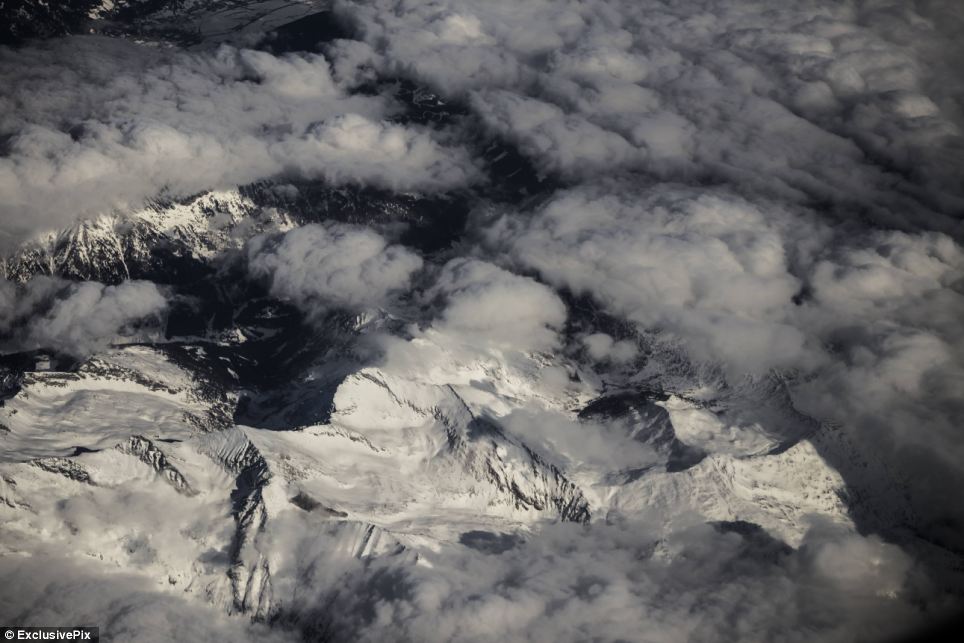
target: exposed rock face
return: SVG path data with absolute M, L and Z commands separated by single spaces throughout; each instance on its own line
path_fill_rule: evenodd
M 163 451 L 150 440 L 141 436 L 134 435 L 125 443 L 119 444 L 116 448 L 122 452 L 135 456 L 142 462 L 149 466 L 164 480 L 180 493 L 189 496 L 197 495 L 197 490 L 192 487 L 190 483 L 178 469 L 166 456 Z
M 242 432 L 235 430 L 218 437 L 210 445 L 210 455 L 235 476 L 235 486 L 230 495 L 232 512 L 237 527 L 228 550 L 230 568 L 227 572 L 232 586 L 234 609 L 261 619 L 271 615 L 272 603 L 271 571 L 267 557 L 261 552 L 258 540 L 268 521 L 268 513 L 263 496 L 264 490 L 271 478 L 267 463 L 255 447 L 247 440 Z
M 238 246 L 251 236 L 277 225 L 285 226 L 275 212 L 256 208 L 253 202 L 236 192 L 216 192 L 205 194 L 183 202 L 154 203 L 128 216 L 102 216 L 93 220 L 82 221 L 72 228 L 28 243 L 11 253 L 3 260 L 2 271 L 7 280 L 23 282 L 35 275 L 51 275 L 73 280 L 90 280 L 113 285 L 127 279 L 146 279 L 161 283 L 181 283 L 195 280 L 211 269 L 205 262 L 212 256 Z M 238 224 L 250 217 L 255 217 L 254 225 L 245 225 L 243 233 L 237 230 Z

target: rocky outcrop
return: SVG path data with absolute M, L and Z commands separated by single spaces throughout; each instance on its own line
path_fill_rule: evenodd
M 142 436 L 135 435 L 116 447 L 119 451 L 135 457 L 152 468 L 159 476 L 181 494 L 194 497 L 198 493 L 180 471 L 169 460 L 162 450 L 156 446 L 154 442 Z
M 270 566 L 267 557 L 262 553 L 258 539 L 267 524 L 268 516 L 263 493 L 271 478 L 267 462 L 258 450 L 239 429 L 216 434 L 206 447 L 207 454 L 228 471 L 235 475 L 235 486 L 230 495 L 235 531 L 229 549 L 229 577 L 233 594 L 233 606 L 235 610 L 252 615 L 255 619 L 265 619 L 271 615 L 273 604 Z

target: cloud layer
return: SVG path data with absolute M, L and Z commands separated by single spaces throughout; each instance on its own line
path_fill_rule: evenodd
M 0 188 L 5 196 L 0 215 L 0 241 L 6 248 L 35 232 L 71 224 L 79 217 L 136 205 L 157 195 L 182 196 L 282 175 L 405 190 L 443 190 L 474 181 L 476 169 L 464 150 L 442 146 L 429 131 L 384 122 L 392 108 L 382 97 L 349 96 L 331 76 L 327 59 L 315 54 L 276 56 L 264 52 L 223 47 L 215 51 L 190 54 L 169 49 L 147 47 L 120 40 L 89 37 L 58 40 L 18 50 L 0 49 L 0 141 Z
M 795 294 L 802 288 L 801 280 L 792 274 L 784 232 L 790 230 L 789 215 L 774 205 L 757 206 L 723 191 L 713 191 L 667 186 L 638 191 L 621 183 L 560 192 L 534 216 L 522 218 L 522 228 L 510 221 L 488 233 L 509 245 L 511 255 L 558 287 L 595 297 L 614 312 L 646 326 L 682 336 L 694 359 L 715 359 L 737 368 L 754 370 L 798 364 L 806 360 L 805 336 L 789 323 Z
M 601 639 L 654 642 L 691 641 L 787 640 L 871 641 L 918 624 L 923 616 L 908 598 L 895 597 L 914 577 L 912 565 L 899 549 L 876 538 L 836 532 L 830 527 L 815 526 L 799 550 L 791 551 L 759 531 L 686 522 L 685 517 L 664 533 L 643 523 L 599 524 L 590 529 L 575 525 L 547 526 L 523 543 L 497 554 L 456 547 L 424 554 L 427 565 L 409 567 L 403 576 L 389 580 L 378 563 L 345 579 L 348 587 L 334 599 L 337 629 L 365 641 L 400 640 L 533 641 Z
M 960 25 L 960 10 L 951 3 L 928 3 L 913 10 L 898 2 L 865 3 L 817 1 L 778 7 L 752 0 L 672 3 L 601 0 L 490 2 L 483 7 L 461 0 L 415 6 L 395 0 L 336 3 L 346 20 L 355 23 L 371 51 L 367 60 L 387 73 L 409 75 L 445 94 L 468 102 L 487 130 L 517 144 L 543 171 L 576 180 L 630 170 L 669 179 L 737 183 L 741 188 L 801 203 L 830 205 L 847 218 L 855 206 L 877 222 L 909 228 L 929 227 L 960 234 L 954 213 L 961 210 L 964 194 L 954 169 L 962 165 L 962 88 L 958 77 L 946 64 L 960 48 L 951 25 Z
M 296 377 L 298 426 L 308 426 L 344 369 L 378 366 L 399 389 L 365 380 L 387 404 L 348 398 L 343 405 L 360 412 L 356 426 L 310 425 L 334 445 L 306 468 L 340 490 L 384 489 L 388 455 L 365 436 L 387 435 L 411 449 L 402 466 L 442 476 L 437 457 L 458 437 L 461 448 L 503 457 L 507 445 L 546 461 L 547 476 L 566 476 L 593 505 L 590 525 L 546 524 L 517 513 L 452 516 L 436 488 L 417 489 L 429 517 L 406 507 L 385 513 L 377 496 L 361 518 L 333 508 L 320 518 L 323 498 L 295 506 L 277 485 L 264 493 L 278 502 L 246 547 L 269 560 L 286 625 L 305 627 L 320 618 L 351 640 L 877 640 L 923 621 L 959 598 L 964 511 L 955 492 L 963 486 L 964 239 L 964 84 L 956 62 L 964 52 L 964 8 L 954 1 L 808 0 L 776 6 L 764 0 L 439 0 L 335 0 L 334 11 L 359 39 L 328 42 L 319 54 L 276 54 L 224 46 L 184 50 L 97 37 L 56 40 L 0 53 L 0 250 L 45 229 L 161 195 L 182 195 L 276 177 L 376 187 L 387 193 L 461 191 L 473 207 L 460 238 L 422 255 L 396 242 L 394 222 L 378 229 L 323 221 L 250 240 L 241 259 L 248 277 L 316 323 L 331 311 L 385 311 L 397 322 L 345 331 L 337 368 L 321 359 Z M 110 286 L 37 278 L 20 287 L 0 281 L 0 334 L 14 349 L 44 348 L 86 357 L 165 310 L 165 296 L 147 281 Z M 10 602 L 25 622 L 51 615 L 108 619 L 118 633 L 160 626 L 165 636 L 263 635 L 261 627 L 217 620 L 131 578 L 111 578 L 104 602 L 85 590 L 103 570 L 66 562 L 62 578 L 45 575 L 31 562 L 0 563 L 0 578 L 39 577 Z M 739 496 L 761 514 L 780 514 L 786 502 L 809 529 L 794 549 L 750 522 L 718 523 L 678 510 Z M 403 79 L 455 103 L 434 127 L 405 124 L 388 86 Z M 537 176 L 521 199 L 508 203 L 494 161 L 477 158 L 494 149 L 520 153 Z M 470 428 L 411 438 L 442 420 L 444 409 L 403 399 L 439 390 Z M 406 542 L 391 556 L 362 555 L 376 529 Z M 706 457 L 704 467 L 685 474 L 666 465 L 673 448 L 688 456 Z M 281 457 L 274 484 L 300 479 L 292 459 Z M 325 459 L 348 458 L 353 479 L 337 479 Z M 458 539 L 459 520 L 493 522 Z M 793 484 L 759 491 L 792 468 Z M 666 486 L 665 513 L 647 504 Z M 600 400 L 602 411 L 586 419 L 579 411 Z M 801 441 L 812 457 L 793 462 Z

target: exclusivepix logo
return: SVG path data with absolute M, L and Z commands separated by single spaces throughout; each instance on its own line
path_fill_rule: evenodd
M 93 643 L 99 643 L 99 628 L 93 627 L 5 627 L 3 633 L 4 640 L 11 641 L 83 641 Z

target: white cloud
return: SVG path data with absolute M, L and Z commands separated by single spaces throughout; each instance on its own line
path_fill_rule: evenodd
M 548 287 L 530 278 L 517 275 L 485 262 L 471 259 L 455 259 L 446 264 L 433 287 L 426 293 L 429 298 L 440 297 L 446 301 L 437 326 L 443 332 L 455 335 L 465 342 L 508 347 L 523 350 L 547 350 L 557 345 L 557 332 L 566 320 L 566 309 L 559 297 Z
M 798 387 L 795 396 L 800 407 L 813 415 L 844 423 L 858 440 L 885 461 L 893 474 L 909 482 L 906 489 L 921 520 L 943 541 L 959 547 L 960 536 L 940 524 L 964 519 L 964 513 L 953 503 L 946 503 L 943 489 L 959 485 L 964 477 L 960 464 L 963 453 L 956 418 L 959 414 L 961 388 L 964 383 L 964 334 L 959 321 L 964 315 L 964 296 L 959 289 L 964 277 L 964 253 L 959 245 L 940 233 L 911 234 L 877 231 L 859 235 L 830 249 L 812 268 L 813 302 L 802 309 L 800 323 L 809 325 L 835 349 L 834 360 L 814 378 Z
M 724 193 L 669 186 L 640 192 L 621 184 L 594 188 L 581 188 L 558 194 L 518 228 L 511 224 L 492 234 L 503 235 L 513 257 L 556 286 L 591 295 L 613 311 L 648 327 L 656 327 L 685 339 L 688 350 L 696 359 L 719 360 L 737 369 L 759 370 L 774 366 L 794 366 L 807 359 L 806 337 L 788 322 L 793 298 L 802 285 L 791 272 L 781 230 L 787 216 L 778 211 L 768 213 L 743 199 Z
M 328 226 L 313 224 L 297 228 L 277 238 L 257 238 L 248 246 L 248 270 L 254 277 L 265 279 L 273 296 L 290 301 L 310 315 L 316 316 L 332 309 L 362 310 L 385 305 L 394 292 L 405 289 L 413 274 L 422 267 L 422 259 L 402 246 L 390 245 L 381 236 L 365 228 L 337 224 Z
M 634 341 L 628 340 L 615 341 L 609 334 L 596 332 L 585 336 L 581 339 L 590 357 L 594 360 L 599 361 L 610 360 L 617 363 L 623 363 L 631 360 L 638 355 L 638 348 Z
M 241 641 L 281 641 L 292 640 L 285 633 L 252 623 L 245 617 L 229 617 L 216 609 L 165 591 L 155 583 L 119 570 L 106 573 L 100 567 L 53 552 L 41 552 L 34 556 L 7 556 L 0 565 L 0 616 L 5 622 L 24 627 L 67 627 L 85 625 L 99 627 L 101 637 L 159 643 L 174 640 L 219 641 L 228 638 Z
M 570 116 L 557 106 L 535 99 L 522 97 L 508 92 L 500 91 L 476 95 L 473 104 L 485 124 L 491 129 L 517 145 L 523 153 L 538 160 L 543 169 L 569 176 L 581 176 L 619 168 L 641 158 L 643 154 L 620 136 L 583 119 Z
M 509 432 L 552 462 L 558 463 L 571 475 L 586 471 L 588 477 L 657 465 L 662 461 L 650 446 L 631 437 L 633 427 L 630 423 L 579 421 L 564 413 L 537 409 L 520 409 L 500 418 L 499 422 Z
M 661 185 L 639 188 L 612 181 L 562 191 L 532 212 L 507 215 L 481 231 L 490 249 L 503 251 L 503 260 L 537 272 L 547 283 L 593 298 L 606 312 L 635 322 L 641 331 L 654 332 L 657 344 L 673 340 L 665 351 L 657 346 L 639 377 L 666 377 L 680 348 L 695 362 L 707 361 L 724 372 L 729 385 L 738 385 L 748 372 L 759 377 L 772 367 L 791 375 L 789 393 L 796 408 L 819 420 L 834 421 L 844 427 L 848 447 L 824 446 L 829 459 L 842 469 L 855 494 L 878 498 L 860 517 L 882 529 L 893 528 L 894 505 L 883 491 L 892 475 L 901 480 L 919 525 L 948 546 L 960 546 L 960 537 L 943 525 L 958 524 L 964 515 L 941 491 L 962 483 L 960 433 L 954 419 L 960 413 L 959 391 L 964 380 L 964 336 L 959 321 L 964 315 L 964 251 L 949 236 L 934 232 L 910 233 L 831 226 L 811 212 L 764 200 L 750 201 L 722 190 Z M 590 358 L 608 360 L 616 342 L 598 332 L 581 338 Z M 875 474 L 862 473 L 839 454 L 846 447 L 882 463 Z M 778 434 L 787 427 L 770 420 L 766 424 Z M 688 386 L 702 386 L 690 377 Z
M 549 526 L 499 555 L 455 547 L 423 553 L 425 564 L 408 568 L 392 585 L 373 582 L 386 571 L 375 562 L 368 573 L 346 578 L 347 588 L 335 599 L 338 625 L 361 640 L 406 639 L 417 640 L 534 641 L 586 639 L 663 641 L 778 640 L 851 640 L 857 637 L 876 639 L 919 623 L 922 616 L 914 605 L 909 560 L 898 548 L 873 537 L 836 533 L 816 525 L 798 551 L 788 550 L 762 533 L 717 530 L 708 525 L 690 524 L 681 516 L 665 532 L 653 526 L 663 524 L 663 516 L 647 516 L 651 522 L 601 523 L 590 528 L 569 524 Z
M 308 128 L 303 137 L 281 141 L 274 150 L 279 158 L 283 160 L 288 173 L 310 178 L 322 177 L 333 183 L 363 183 L 396 190 L 416 188 L 423 190 L 441 190 L 470 183 L 474 178 L 475 167 L 467 155 L 445 149 L 423 132 L 381 122 L 375 122 L 357 114 L 348 114 Z
M 964 123 L 959 76 L 948 63 L 961 48 L 951 25 L 960 24 L 960 7 L 933 2 L 911 8 L 891 2 L 862 4 L 824 0 L 760 10 L 757 2 L 724 0 L 665 3 L 652 0 L 494 1 L 481 4 L 458 0 L 416 6 L 394 0 L 339 2 L 335 9 L 356 26 L 374 54 L 368 59 L 390 75 L 407 75 L 445 95 L 467 99 L 489 131 L 516 143 L 543 171 L 573 178 L 629 171 L 651 173 L 674 180 L 701 179 L 741 183 L 742 188 L 802 203 L 819 201 L 849 208 L 860 203 L 865 217 L 906 228 L 933 227 L 950 232 L 964 196 L 954 171 L 964 160 L 958 143 Z
M 0 85 L 9 90 L 0 93 L 0 135 L 5 138 L 6 151 L 0 158 L 0 189 L 6 197 L 0 208 L 0 243 L 8 246 L 42 229 L 67 225 L 80 216 L 96 214 L 117 207 L 131 207 L 162 192 L 174 196 L 236 185 L 284 174 L 405 190 L 440 189 L 462 186 L 475 179 L 475 167 L 463 149 L 443 147 L 429 131 L 382 122 L 392 111 L 383 97 L 351 96 L 332 78 L 327 59 L 313 54 L 278 56 L 224 46 L 214 52 L 189 54 L 173 49 L 152 48 L 121 40 L 94 38 L 69 38 L 0 53 Z
M 166 309 L 167 300 L 153 283 L 141 281 L 126 281 L 113 287 L 94 282 L 71 283 L 39 276 L 19 287 L 4 281 L 0 282 L 0 301 L 5 312 L 0 318 L 0 332 L 11 336 L 10 347 L 19 350 L 39 348 L 50 349 L 80 357 L 85 357 L 126 334 L 132 324 L 151 318 L 157 318 Z

